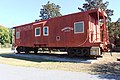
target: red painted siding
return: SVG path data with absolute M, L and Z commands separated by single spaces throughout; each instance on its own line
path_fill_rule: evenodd
M 92 17 L 95 19 L 96 19 L 96 14 L 97 14 L 98 10 L 91 10 L 93 11 L 81 12 L 72 14 L 59 17 L 53 18 L 46 20 L 41 21 L 28 24 L 27 24 L 20 26 L 14 27 L 16 28 L 16 32 L 19 31 L 20 31 L 20 39 L 16 39 L 16 45 L 19 46 L 34 47 L 35 45 L 43 47 L 90 47 L 95 45 L 100 46 L 100 43 L 92 43 L 91 44 L 90 39 L 92 35 L 90 35 L 89 26 L 90 24 L 88 23 L 91 23 L 90 18 L 91 20 L 90 16 L 91 12 L 92 13 L 95 14 L 95 16 L 91 16 Z M 84 33 L 80 33 L 76 34 L 74 32 L 74 24 L 75 22 L 79 22 L 82 21 L 84 22 Z M 43 28 L 44 26 L 48 26 L 49 31 L 49 35 L 48 36 L 44 36 L 43 33 Z M 36 28 L 39 27 L 41 28 L 41 36 L 35 36 L 35 28 Z M 95 22 L 91 22 L 95 25 L 97 24 L 96 21 Z M 28 27 L 29 26 L 31 27 Z

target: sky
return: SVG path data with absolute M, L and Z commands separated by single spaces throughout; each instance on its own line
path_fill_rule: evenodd
M 40 5 L 43 5 L 47 3 L 49 1 L 52 3 L 56 3 L 54 4 L 59 5 L 61 6 L 61 10 L 59 11 L 63 14 L 62 15 L 72 14 L 70 13 L 81 12 L 78 9 L 78 7 L 82 7 L 83 3 L 85 3 L 85 0 L 5 0 L 1 0 L 0 5 L 0 25 L 4 25 L 3 26 L 11 28 L 16 26 L 19 25 L 20 25 L 33 22 L 37 19 L 40 19 L 39 14 L 40 16 L 40 9 L 43 7 Z M 106 1 L 109 1 L 108 9 L 110 9 L 114 10 L 114 15 L 111 17 L 113 22 L 117 21 L 120 16 L 120 8 L 119 4 L 120 2 L 117 0 L 108 0 Z M 104 0 L 102 1 L 105 2 L 106 0 Z

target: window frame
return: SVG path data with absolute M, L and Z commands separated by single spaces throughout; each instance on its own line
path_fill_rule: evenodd
M 35 36 L 38 37 L 36 36 L 41 36 L 41 27 L 37 27 L 36 29 L 35 27 Z M 36 30 L 39 29 L 40 29 L 40 31 L 39 35 L 36 34 Z
M 18 32 L 20 31 L 16 32 L 16 39 L 20 39 L 20 32 Z
M 74 22 L 74 34 L 83 33 L 84 33 L 84 21 L 80 21 L 78 22 Z M 78 23 L 82 23 L 83 25 L 83 31 L 81 32 L 76 32 L 75 26 L 76 27 L 75 25 Z
M 48 26 L 44 26 L 43 29 L 43 36 L 49 36 L 49 27 Z M 45 34 L 45 28 L 47 28 L 47 34 Z

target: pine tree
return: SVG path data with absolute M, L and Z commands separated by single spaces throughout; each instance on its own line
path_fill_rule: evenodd
M 48 1 L 46 5 L 42 5 L 42 9 L 40 9 L 40 14 L 41 20 L 43 20 L 56 17 L 59 16 L 61 16 L 60 9 L 61 7 L 58 5 L 53 4 L 55 3 L 50 3 L 50 1 Z
M 111 21 L 110 15 L 111 16 L 112 16 L 114 11 L 110 9 L 107 9 L 107 8 L 109 4 L 109 2 L 107 0 L 104 4 L 103 0 L 84 0 L 87 2 L 83 4 L 82 8 L 80 7 L 78 7 L 79 10 L 84 11 L 90 10 L 93 9 L 98 9 L 99 8 L 105 11 L 108 17 L 108 20 Z

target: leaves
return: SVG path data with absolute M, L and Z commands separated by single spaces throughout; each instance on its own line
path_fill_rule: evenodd
M 120 46 L 119 41 L 120 43 L 120 23 L 118 22 L 114 22 L 110 23 L 110 21 L 108 27 L 109 25 L 108 29 L 109 33 L 110 42 L 112 42 L 117 46 L 118 45 Z M 118 44 L 116 44 L 117 42 Z M 113 41 L 114 41 L 115 42 L 113 42 Z
M 58 5 L 53 4 L 55 3 L 50 3 L 50 1 L 48 1 L 48 2 L 46 5 L 42 5 L 42 7 L 44 8 L 40 9 L 40 16 L 42 20 L 51 18 L 59 16 L 61 16 L 60 9 L 61 7 Z
M 3 44 L 7 43 L 11 43 L 11 37 L 10 30 L 9 29 L 4 27 L 0 27 L 0 43 Z
M 117 35 L 120 34 L 120 23 L 116 23 L 112 22 L 111 24 L 110 22 L 109 31 L 110 32 L 114 35 Z M 115 37 L 116 37 L 117 36 L 115 36 Z

